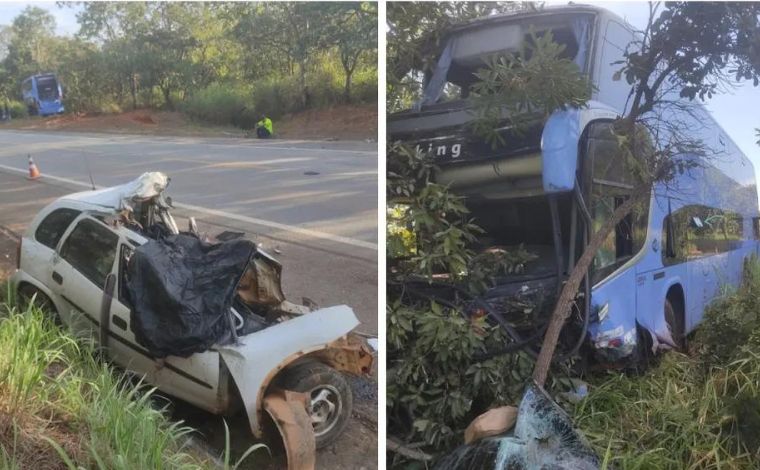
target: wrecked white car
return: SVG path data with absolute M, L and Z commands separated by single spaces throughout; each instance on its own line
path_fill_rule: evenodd
M 269 413 L 282 436 L 288 456 L 289 468 L 312 468 L 316 449 L 334 442 L 346 425 L 352 411 L 352 391 L 341 373 L 370 374 L 375 354 L 365 339 L 351 332 L 359 323 L 350 307 L 338 306 L 316 310 L 286 301 L 280 285 L 281 265 L 250 241 L 239 238 L 214 244 L 201 240 L 192 222 L 189 232 L 181 233 L 169 211 L 170 203 L 163 195 L 169 179 L 161 173 L 147 173 L 131 183 L 110 188 L 73 194 L 58 199 L 38 213 L 20 242 L 18 268 L 10 282 L 22 298 L 36 298 L 77 334 L 91 335 L 114 363 L 138 374 L 160 390 L 216 414 L 230 415 L 244 409 L 255 437 L 264 434 L 264 412 Z

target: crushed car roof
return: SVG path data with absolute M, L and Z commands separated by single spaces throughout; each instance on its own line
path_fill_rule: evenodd
M 124 184 L 92 191 L 81 192 L 63 196 L 60 200 L 74 201 L 94 206 L 100 209 L 117 212 L 127 209 L 133 209 L 132 203 L 147 200 L 160 195 L 166 188 L 170 180 L 163 172 L 146 172 L 136 179 Z

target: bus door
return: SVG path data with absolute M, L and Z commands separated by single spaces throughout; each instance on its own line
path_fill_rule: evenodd
M 641 251 L 646 238 L 649 207 L 649 200 L 633 209 L 609 234 L 597 252 L 591 270 L 591 282 L 593 286 L 592 311 L 597 311 L 599 324 L 596 342 L 608 342 L 608 337 L 614 341 L 635 342 L 636 298 L 636 273 L 632 261 L 635 255 Z M 587 147 L 583 157 L 583 185 L 586 189 L 586 202 L 591 220 L 591 233 L 595 232 L 612 216 L 614 211 L 632 196 L 634 188 L 631 172 L 627 170 L 625 159 L 620 158 L 618 144 L 609 122 L 597 122 L 590 125 L 587 135 Z

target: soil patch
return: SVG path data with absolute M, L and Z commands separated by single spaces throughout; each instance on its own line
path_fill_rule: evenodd
M 281 138 L 297 139 L 368 140 L 376 141 L 377 137 L 378 110 L 376 104 L 370 105 L 346 105 L 314 110 L 309 110 L 282 118 L 279 123 L 275 122 L 275 134 Z
M 99 132 L 117 134 L 135 134 L 210 137 L 235 137 L 240 138 L 250 136 L 252 131 L 233 127 L 212 125 L 192 120 L 180 112 L 157 111 L 148 109 L 143 109 L 116 114 L 78 114 L 74 113 L 49 117 L 33 117 L 15 120 L 8 123 L 0 123 L 0 129 L 82 132 Z M 286 116 L 274 122 L 276 139 L 330 140 L 375 140 L 377 136 L 377 105 L 349 105 L 306 111 Z

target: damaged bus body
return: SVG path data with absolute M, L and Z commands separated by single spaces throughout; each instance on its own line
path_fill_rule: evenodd
M 635 34 L 620 18 L 599 7 L 571 5 L 523 13 L 489 17 L 456 27 L 444 38 L 436 68 L 426 76 L 423 98 L 412 109 L 389 116 L 390 141 L 401 141 L 430 154 L 438 168 L 436 179 L 464 197 L 476 223 L 487 231 L 479 240 L 478 251 L 510 249 L 521 245 L 537 256 L 520 275 L 503 276 L 472 307 L 497 319 L 517 342 L 540 337 L 560 288 L 592 234 L 632 192 L 632 183 L 621 158 L 615 158 L 616 143 L 610 129 L 612 121 L 624 113 L 630 87 L 624 80 L 613 80 L 613 72 Z M 666 184 L 656 184 L 647 203 L 620 223 L 598 251 L 584 282 L 569 328 L 564 331 L 561 348 L 568 355 L 586 347 L 596 360 L 605 364 L 623 364 L 653 349 L 677 347 L 699 322 L 706 306 L 718 293 L 720 284 L 739 284 L 744 260 L 757 252 L 757 225 L 758 205 L 752 164 L 699 104 L 689 104 L 689 112 L 676 117 L 717 156 L 708 162 L 696 156 L 683 157 L 701 162 Z M 518 134 L 506 124 L 498 130 L 506 143 L 494 149 L 472 133 L 473 114 L 467 99 L 477 71 L 488 56 L 517 52 L 532 29 L 537 35 L 549 30 L 595 87 L 587 107 L 557 111 L 548 119 Z
M 10 282 L 22 298 L 36 298 L 77 334 L 93 337 L 114 363 L 131 371 L 164 392 L 218 415 L 230 415 L 244 409 L 256 438 L 264 434 L 264 413 L 270 414 L 284 442 L 290 469 L 314 467 L 315 449 L 334 443 L 346 425 L 352 410 L 351 387 L 338 371 L 358 375 L 370 374 L 375 352 L 364 338 L 351 331 L 360 324 L 349 306 L 337 306 L 315 310 L 286 301 L 281 286 L 281 265 L 252 242 L 241 238 L 217 243 L 202 240 L 192 222 L 189 232 L 180 233 L 170 211 L 171 201 L 163 195 L 169 180 L 163 173 L 147 173 L 125 185 L 64 196 L 50 204 L 36 216 L 20 243 L 18 268 Z

